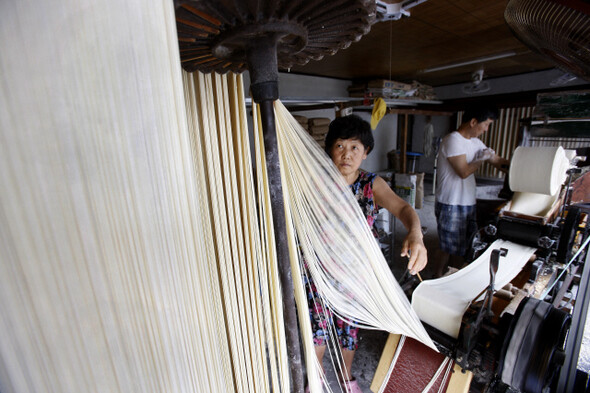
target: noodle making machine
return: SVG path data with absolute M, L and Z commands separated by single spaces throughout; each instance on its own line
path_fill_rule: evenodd
M 590 269 L 583 269 L 589 235 L 586 224 L 590 210 L 590 205 L 571 203 L 572 190 L 568 183 L 560 194 L 558 207 L 542 217 L 513 214 L 506 210 L 480 232 L 473 243 L 473 254 L 479 258 L 500 238 L 524 244 L 535 249 L 534 255 L 508 284 L 499 286 L 496 278 L 497 268 L 512 257 L 512 250 L 492 249 L 486 263 L 487 283 L 482 293 L 469 303 L 460 319 L 459 333 L 454 337 L 425 322 L 428 332 L 439 347 L 440 352 L 452 358 L 462 369 L 474 373 L 470 391 L 510 391 L 541 392 L 548 388 L 556 392 L 570 391 L 572 362 L 577 358 L 577 349 L 572 346 L 581 339 L 588 301 L 587 284 Z M 289 1 L 269 0 L 230 1 L 226 0 L 174 0 L 181 62 L 183 70 L 221 73 L 250 71 L 252 101 L 259 104 L 262 124 L 273 211 L 283 211 L 273 103 L 278 97 L 278 70 L 320 59 L 347 47 L 368 32 L 376 16 L 375 2 L 371 0 L 344 0 L 335 2 L 300 0 Z M 281 282 L 284 295 L 284 310 L 292 390 L 303 393 L 303 373 L 288 254 L 283 214 L 273 214 Z
M 590 173 L 581 174 L 582 168 L 573 165 L 564 174 L 564 181 L 555 197 L 545 199 L 525 194 L 525 204 L 517 199 L 524 197 L 517 193 L 495 211 L 492 219 L 473 236 L 469 253 L 472 262 L 461 270 L 441 278 L 422 282 L 412 290 L 412 303 L 440 352 L 453 360 L 462 373 L 470 373 L 469 392 L 572 392 L 587 384 L 588 375 L 576 369 L 585 325 L 590 292 L 589 286 L 590 270 L 585 266 L 589 259 L 590 226 L 590 189 L 587 185 L 590 180 Z M 526 147 L 540 156 L 539 160 L 551 160 L 549 153 L 562 148 L 548 147 Z M 472 287 L 472 292 L 462 301 L 456 301 L 464 287 Z M 574 151 L 568 156 L 574 164 L 579 159 Z M 456 320 L 451 323 L 443 320 L 454 316 Z M 541 199 L 548 205 L 539 206 Z M 520 147 L 514 154 L 512 165 L 516 157 Z M 532 167 L 527 166 L 524 170 L 530 172 Z M 507 273 L 501 269 L 514 269 Z M 479 280 L 480 286 L 472 285 Z

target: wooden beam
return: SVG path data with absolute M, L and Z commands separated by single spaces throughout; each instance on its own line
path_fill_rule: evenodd
M 393 108 L 390 108 L 388 113 L 393 114 L 414 115 L 437 116 L 452 116 L 453 112 L 449 111 L 426 110 L 420 109 Z
M 401 335 L 397 334 L 389 334 L 384 348 L 376 370 L 370 388 L 371 391 L 375 393 L 379 392 L 384 383 L 388 375 L 388 372 L 392 362 L 401 337 Z

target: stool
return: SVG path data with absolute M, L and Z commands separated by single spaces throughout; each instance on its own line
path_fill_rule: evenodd
M 423 155 L 422 153 L 412 152 L 406 152 L 406 158 L 409 162 L 407 163 L 409 164 L 408 167 L 410 167 L 409 173 L 411 173 L 415 172 L 415 167 L 416 161 L 419 157 Z

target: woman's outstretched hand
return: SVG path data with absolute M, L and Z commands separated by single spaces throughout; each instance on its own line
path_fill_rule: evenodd
M 427 251 L 422 239 L 422 236 L 409 233 L 404 239 L 400 256 L 404 257 L 408 257 L 409 259 L 407 268 L 412 276 L 423 270 L 427 263 Z

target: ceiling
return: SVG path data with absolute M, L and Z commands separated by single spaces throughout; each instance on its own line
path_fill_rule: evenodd
M 508 0 L 429 0 L 409 8 L 410 16 L 405 16 L 400 19 L 375 23 L 368 34 L 349 47 L 319 61 L 310 61 L 307 65 L 291 67 L 290 72 L 311 75 L 346 79 L 351 80 L 390 79 L 402 82 L 416 81 L 434 87 L 444 85 L 471 82 L 471 74 L 483 66 L 485 79 L 526 73 L 553 68 L 553 63 L 529 49 L 512 34 L 504 19 L 504 10 Z M 498 55 L 505 57 L 494 60 L 482 61 L 438 71 L 424 72 L 428 69 L 452 64 L 468 62 Z

